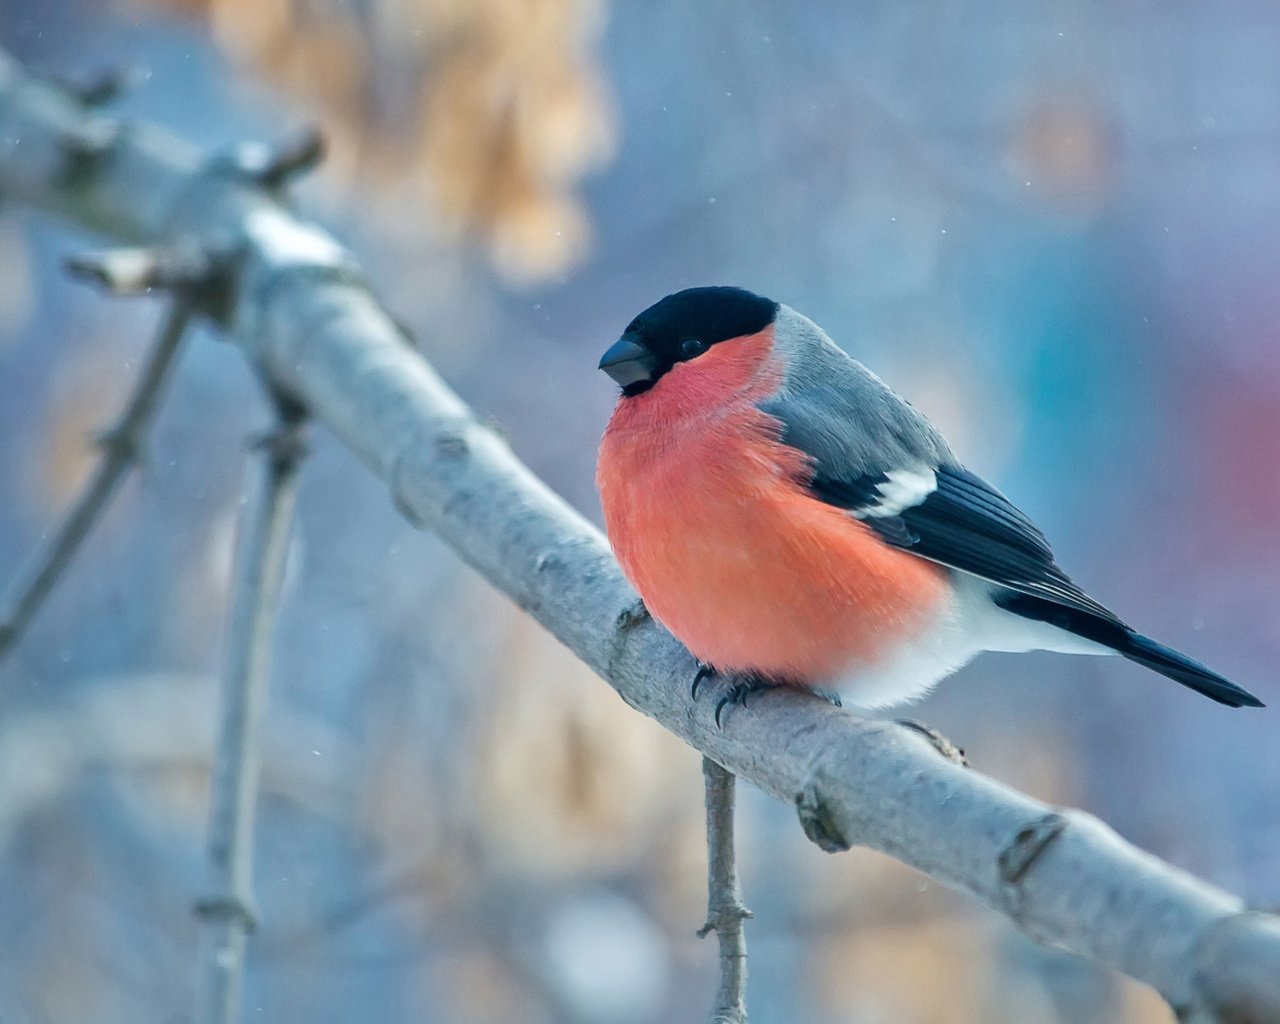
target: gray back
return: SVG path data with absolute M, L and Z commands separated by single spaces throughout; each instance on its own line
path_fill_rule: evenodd
M 843 479 L 920 466 L 959 465 L 945 440 L 925 416 L 893 392 L 882 380 L 839 348 L 816 324 L 791 308 L 781 304 L 775 320 L 775 343 L 788 367 L 779 394 L 760 404 L 762 409 L 784 422 L 784 441 L 814 457 L 826 473 Z

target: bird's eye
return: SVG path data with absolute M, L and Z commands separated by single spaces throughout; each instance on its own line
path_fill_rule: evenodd
M 702 353 L 706 348 L 705 344 L 698 339 L 694 338 L 690 338 L 681 342 L 679 349 L 682 359 L 691 359 Z

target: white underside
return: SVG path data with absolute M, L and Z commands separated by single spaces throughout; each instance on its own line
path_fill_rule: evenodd
M 1116 652 L 1043 622 L 1027 619 L 1001 609 L 991 600 L 992 585 L 976 577 L 960 572 L 953 573 L 954 594 L 931 627 L 893 654 L 874 665 L 864 666 L 834 682 L 845 703 L 864 709 L 876 709 L 916 700 L 926 696 L 939 681 L 959 669 L 981 651 L 1016 652 L 1043 650 L 1077 654 L 1106 655 Z

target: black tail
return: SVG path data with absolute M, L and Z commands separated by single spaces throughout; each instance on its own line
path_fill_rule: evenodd
M 1119 621 L 1056 604 L 1048 600 L 1019 593 L 1009 592 L 996 598 L 1000 607 L 1026 618 L 1043 621 L 1114 650 L 1128 659 L 1168 677 L 1219 703 L 1232 707 L 1264 707 L 1263 703 L 1251 694 L 1198 662 L 1133 630 Z
M 1114 645 L 1116 650 L 1130 660 L 1154 670 L 1222 704 L 1233 707 L 1264 707 L 1263 703 L 1253 695 L 1196 661 L 1141 634 L 1128 629 L 1125 645 Z

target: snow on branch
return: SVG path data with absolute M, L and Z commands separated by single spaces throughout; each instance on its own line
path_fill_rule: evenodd
M 0 54 L 0 202 L 39 206 L 116 242 L 216 252 L 235 264 L 225 299 L 211 311 L 271 386 L 303 404 L 386 482 L 397 505 L 414 524 L 436 531 L 473 567 L 535 617 L 614 687 L 622 698 L 725 768 L 795 806 L 807 835 L 828 851 L 859 844 L 879 849 L 993 906 L 1030 934 L 1123 971 L 1159 989 L 1185 1022 L 1200 1024 L 1273 1024 L 1280 1019 L 1280 917 L 1246 912 L 1240 901 L 1136 849 L 1090 815 L 1044 805 L 945 758 L 925 736 L 893 723 L 866 720 L 797 693 L 769 692 L 715 727 L 712 701 L 689 696 L 695 663 L 677 642 L 641 612 L 599 532 L 530 473 L 415 352 L 372 294 L 351 257 L 325 232 L 288 212 L 275 188 L 296 156 L 206 159 L 189 144 L 148 125 L 120 125 L 62 86 L 33 79 Z

